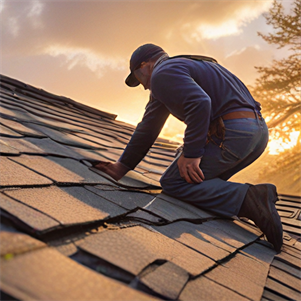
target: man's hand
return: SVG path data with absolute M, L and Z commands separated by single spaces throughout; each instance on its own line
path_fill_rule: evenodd
M 95 165 L 94 164 L 94 168 L 98 169 L 106 173 L 111 176 L 111 177 L 117 181 L 123 177 L 130 169 L 126 167 L 126 166 L 119 162 L 113 163 L 109 162 L 99 161 L 99 163 Z
M 182 154 L 178 160 L 177 164 L 179 169 L 180 175 L 183 178 L 189 183 L 202 183 L 205 178 L 203 173 L 199 166 L 201 161 L 201 158 L 185 158 L 183 152 Z

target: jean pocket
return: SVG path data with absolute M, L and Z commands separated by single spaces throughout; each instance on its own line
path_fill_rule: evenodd
M 240 160 L 244 158 L 254 150 L 256 143 L 255 144 L 257 132 L 250 132 L 230 129 L 226 129 L 225 138 L 222 145 L 222 155 L 225 160 L 230 161 L 228 160 L 235 161 Z

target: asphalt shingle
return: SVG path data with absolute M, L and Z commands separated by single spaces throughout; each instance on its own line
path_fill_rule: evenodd
M 299 298 L 301 283 L 300 267 L 301 247 L 300 237 L 301 221 L 301 197 L 282 195 L 276 205 L 282 220 L 284 231 L 284 244 L 281 253 L 277 254 L 265 240 L 260 230 L 250 222 L 226 219 L 162 193 L 159 180 L 166 168 L 174 159 L 178 144 L 158 138 L 145 157 L 136 168 L 119 181 L 92 168 L 88 160 L 117 161 L 135 128 L 115 119 L 116 115 L 94 109 L 67 98 L 49 93 L 5 76 L 1 76 L 0 131 L 0 196 L 1 232 L 0 293 L 5 299 L 98 300 L 151 300 L 155 297 L 171 300 L 285 300 Z

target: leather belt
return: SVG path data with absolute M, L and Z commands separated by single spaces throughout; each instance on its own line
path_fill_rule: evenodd
M 222 119 L 225 120 L 237 119 L 244 118 L 249 118 L 256 119 L 256 114 L 260 120 L 261 118 L 261 117 L 253 112 L 251 111 L 235 111 L 222 116 Z

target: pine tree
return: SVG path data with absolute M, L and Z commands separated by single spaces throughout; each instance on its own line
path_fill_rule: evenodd
M 291 180 L 300 181 L 301 151 L 301 135 L 300 122 L 301 104 L 300 100 L 301 86 L 301 61 L 300 57 L 301 51 L 301 0 L 294 0 L 289 14 L 285 14 L 283 6 L 280 1 L 274 0 L 272 7 L 268 13 L 264 15 L 268 24 L 273 26 L 274 31 L 266 35 L 258 33 L 267 43 L 277 45 L 277 48 L 286 48 L 289 53 L 288 57 L 278 60 L 273 60 L 271 65 L 266 67 L 254 67 L 258 70 L 259 75 L 252 90 L 255 99 L 263 105 L 264 111 L 264 115 L 268 121 L 270 132 L 274 137 L 278 138 L 282 137 L 284 142 L 290 142 L 290 133 L 299 131 L 298 141 L 296 146 L 285 151 L 275 161 L 270 172 L 275 172 L 275 169 L 289 170 L 289 168 L 296 177 Z

